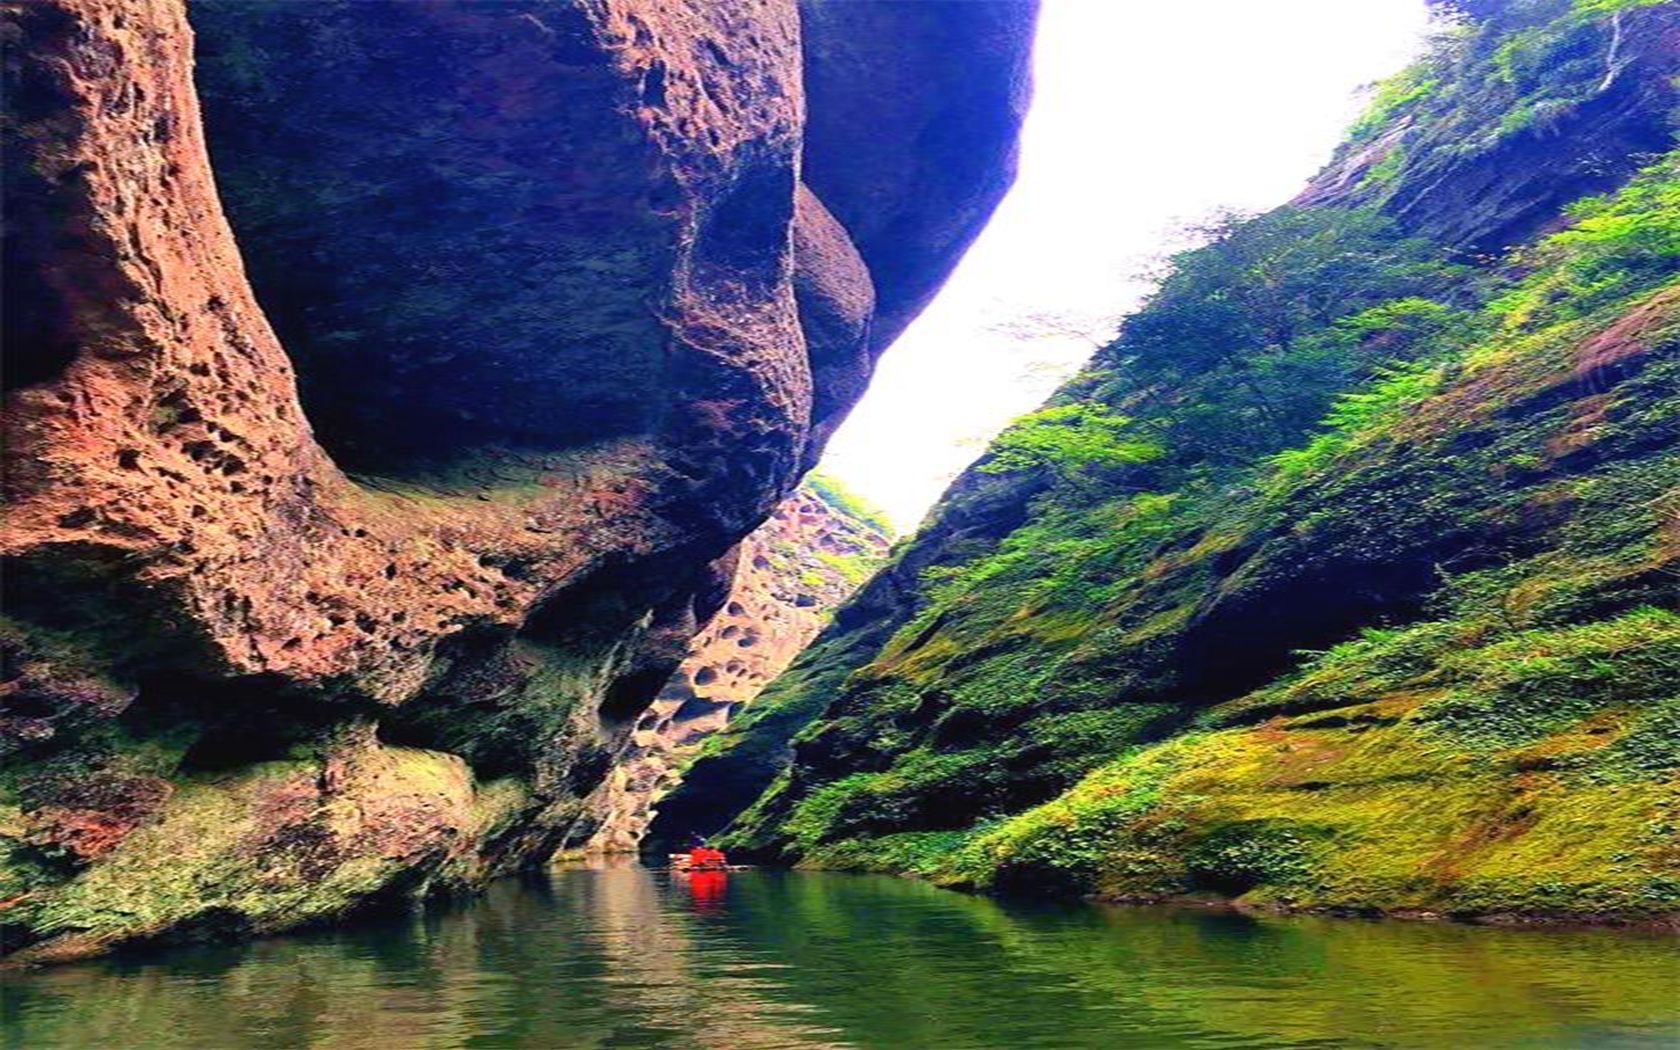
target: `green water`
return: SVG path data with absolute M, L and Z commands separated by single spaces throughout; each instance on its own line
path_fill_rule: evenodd
M 398 1048 L 471 1047 L 1643 1047 L 1680 1045 L 1680 955 L 1672 938 L 1605 931 L 1535 932 L 1393 922 L 1256 918 L 1200 911 L 1000 902 L 883 877 L 763 872 L 733 873 L 718 886 L 696 888 L 660 872 L 620 867 L 501 882 L 481 899 L 446 912 L 238 946 L 177 948 L 163 954 L 12 975 L 0 982 L 0 1038 L 7 1047 Z

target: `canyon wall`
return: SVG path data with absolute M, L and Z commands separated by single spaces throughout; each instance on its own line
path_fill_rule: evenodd
M 0 944 L 18 960 L 68 959 L 143 940 L 263 933 L 462 885 L 544 858 L 593 829 L 587 800 L 703 624 L 725 603 L 739 543 L 793 487 L 862 389 L 882 347 L 948 273 L 1011 179 L 1034 12 L 1032 4 L 917 4 L 918 32 L 899 32 L 891 6 L 830 22 L 825 6 L 770 0 L 723 5 L 642 0 L 475 3 L 36 0 L 6 3 L 5 679 L 0 711 Z M 846 225 L 891 214 L 892 244 Z M 949 154 L 985 158 L 950 170 Z
M 1008 430 L 949 491 L 927 527 L 899 551 L 662 806 L 655 833 L 715 832 L 718 811 L 737 812 L 723 842 L 743 854 L 807 865 L 920 874 L 954 886 L 1137 899 L 1235 900 L 1247 906 L 1515 920 L 1558 918 L 1672 922 L 1680 912 L 1676 774 L 1680 772 L 1680 452 L 1680 155 L 1673 152 L 1680 3 L 1536 1 L 1439 4 L 1457 17 L 1416 65 L 1383 84 L 1330 165 L 1291 206 L 1216 222 L 1077 379 Z
M 881 527 L 809 486 L 802 486 L 741 544 L 734 578 L 722 609 L 690 645 L 689 654 L 639 720 L 629 742 L 589 804 L 597 825 L 585 848 L 592 853 L 635 853 L 643 839 L 659 801 L 679 780 L 683 769 L 710 737 L 721 731 L 791 662 L 829 619 L 834 608 L 854 591 L 885 558 L 889 540 Z

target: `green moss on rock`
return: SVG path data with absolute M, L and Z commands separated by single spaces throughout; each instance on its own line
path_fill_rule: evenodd
M 1204 895 L 1269 907 L 1654 920 L 1680 912 L 1674 825 L 1680 757 L 1676 567 L 1680 449 L 1680 245 L 1672 239 L 1677 157 L 1664 155 L 1612 194 L 1583 199 L 1504 271 L 1435 268 L 1426 251 L 1359 212 L 1276 220 L 1302 236 L 1350 222 L 1359 235 L 1324 234 L 1362 259 L 1332 261 L 1265 227 L 1230 226 L 1190 260 L 1056 403 L 1164 439 L 1161 456 L 1040 455 L 1069 447 L 1057 434 L 983 461 L 888 572 L 901 594 L 864 636 L 856 608 L 848 646 L 817 647 L 791 673 L 804 717 L 780 776 L 735 822 L 725 840 L 748 852 L 819 866 L 916 873 L 951 885 L 1142 899 Z M 1333 294 L 1352 273 L 1398 281 L 1374 302 L 1341 301 L 1321 314 L 1265 306 L 1254 275 L 1288 269 L 1301 294 Z M 1020 517 L 979 544 L 953 542 L 968 491 L 1011 480 Z M 1258 331 L 1198 303 L 1227 292 L 1281 323 Z M 1208 422 L 1229 411 L 1265 422 L 1240 438 Z M 1285 413 L 1306 375 L 1323 386 Z M 1183 371 L 1183 352 L 1206 346 L 1197 371 Z M 1414 280 L 1433 285 L 1429 296 L 1395 295 Z M 734 747 L 756 746 L 748 725 Z

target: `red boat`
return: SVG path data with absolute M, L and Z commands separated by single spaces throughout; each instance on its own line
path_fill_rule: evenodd
M 688 872 L 728 871 L 729 865 L 725 853 L 715 848 L 703 845 L 695 847 L 686 853 L 670 854 L 671 867 L 673 871 Z

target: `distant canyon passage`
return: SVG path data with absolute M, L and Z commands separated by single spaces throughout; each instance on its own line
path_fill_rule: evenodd
M 608 776 L 589 801 L 598 827 L 585 846 L 589 853 L 614 854 L 635 852 L 641 847 L 659 801 L 679 782 L 685 766 L 783 671 L 826 624 L 833 611 L 885 559 L 889 542 L 877 525 L 862 519 L 812 486 L 802 486 L 741 544 L 735 575 L 723 608 L 693 641 L 687 657 L 636 724 L 629 746 L 619 753 Z M 668 848 L 687 846 L 685 840 L 661 844 Z
M 33 962 L 78 957 L 137 940 L 275 930 L 343 915 L 374 901 L 476 882 L 588 838 L 595 821 L 586 801 L 698 631 L 724 603 L 738 543 L 788 494 L 865 386 L 875 358 L 935 292 L 1009 184 L 1026 93 L 1033 4 L 678 3 L 665 0 L 475 3 L 33 0 L 0 4 L 6 16 L 6 612 L 0 724 L 0 911 L 5 951 Z

